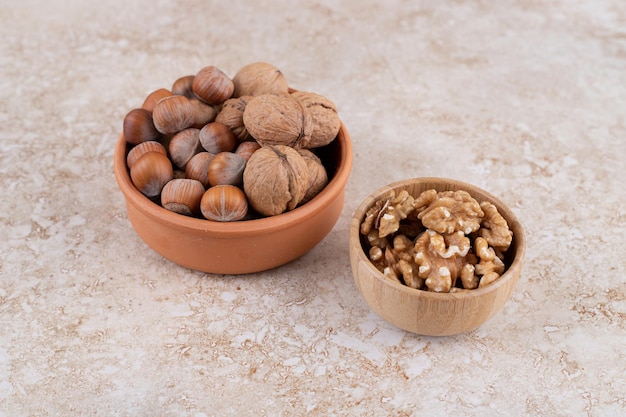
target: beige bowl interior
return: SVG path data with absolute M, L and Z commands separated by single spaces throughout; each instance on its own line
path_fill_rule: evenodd
M 475 329 L 495 315 L 503 306 L 510 297 L 517 283 L 521 273 L 525 250 L 525 236 L 521 225 L 512 211 L 498 199 L 489 193 L 475 186 L 460 181 L 438 178 L 415 178 L 400 181 L 381 188 L 367 197 L 355 211 L 350 226 L 350 262 L 356 286 L 369 306 L 384 319 L 402 329 L 422 335 L 439 336 L 459 334 Z M 513 242 L 507 253 L 506 263 L 508 267 L 504 274 L 494 283 L 486 287 L 466 292 L 452 293 L 436 293 L 414 289 L 388 279 L 372 265 L 363 249 L 359 229 L 367 210 L 392 189 L 396 191 L 406 190 L 415 197 L 427 189 L 434 189 L 438 191 L 453 190 L 465 190 L 479 201 L 488 201 L 494 204 L 500 213 L 507 221 L 513 233 Z

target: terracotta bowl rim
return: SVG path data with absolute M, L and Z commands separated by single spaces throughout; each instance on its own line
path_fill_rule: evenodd
M 360 261 L 366 264 L 371 276 L 396 291 L 402 292 L 415 299 L 423 299 L 442 302 L 461 300 L 478 297 L 496 291 L 507 282 L 519 277 L 524 260 L 526 247 L 524 231 L 518 219 L 509 207 L 496 197 L 487 191 L 470 183 L 458 180 L 441 177 L 415 177 L 393 182 L 378 189 L 365 198 L 361 204 L 355 209 L 350 226 L 350 243 L 353 244 L 356 238 L 359 243 L 357 253 Z M 513 256 L 513 260 L 504 273 L 497 281 L 483 288 L 478 288 L 473 290 L 454 293 L 439 293 L 412 288 L 386 278 L 370 261 L 366 255 L 360 242 L 360 235 L 359 230 L 362 217 L 367 209 L 380 197 L 391 189 L 395 189 L 404 185 L 408 182 L 424 182 L 443 181 L 471 193 L 471 189 L 476 189 L 496 203 L 500 212 L 509 223 L 509 228 L 515 228 L 514 237 L 516 244 L 516 250 Z
M 335 140 L 339 142 L 339 148 L 337 165 L 335 173 L 324 189 L 310 201 L 295 209 L 278 215 L 263 218 L 233 222 L 216 222 L 204 219 L 184 216 L 170 211 L 153 202 L 136 189 L 131 180 L 126 164 L 126 152 L 127 144 L 124 137 L 121 133 L 114 148 L 114 174 L 120 189 L 127 200 L 126 204 L 131 203 L 137 206 L 145 215 L 176 228 L 190 232 L 218 238 L 238 238 L 275 232 L 292 226 L 312 217 L 332 203 L 345 188 L 351 172 L 353 157 L 350 136 L 342 120 L 339 132 Z

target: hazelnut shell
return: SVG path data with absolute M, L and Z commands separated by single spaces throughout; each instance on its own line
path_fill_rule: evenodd
M 200 206 L 202 215 L 206 218 L 214 221 L 227 222 L 241 220 L 246 216 L 248 209 L 248 203 L 245 194 L 240 188 L 230 185 L 218 185 L 208 189 L 202 197 Z

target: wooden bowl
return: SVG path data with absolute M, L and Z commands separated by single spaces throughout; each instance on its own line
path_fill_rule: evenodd
M 209 273 L 226 274 L 242 274 L 262 271 L 288 263 L 305 254 L 324 238 L 334 226 L 340 215 L 344 204 L 344 192 L 352 167 L 352 147 L 349 133 L 342 124 L 337 138 L 327 146 L 318 149 L 318 153 L 328 172 L 329 182 L 325 188 L 309 202 L 291 211 L 279 215 L 258 219 L 224 223 L 188 217 L 166 210 L 146 197 L 137 190 L 131 181 L 126 163 L 128 147 L 123 135 L 118 138 L 114 154 L 114 172 L 118 185 L 124 196 L 129 220 L 136 232 L 145 243 L 162 256 L 184 267 Z
M 414 178 L 393 183 L 376 191 L 366 198 L 353 214 L 350 226 L 350 261 L 355 283 L 368 305 L 385 320 L 404 330 L 423 335 L 440 336 L 460 334 L 477 328 L 495 315 L 510 297 L 519 279 L 525 254 L 525 240 L 523 228 L 511 210 L 494 196 L 475 186 L 455 180 L 436 178 Z M 508 251 L 505 263 L 508 267 L 503 275 L 495 282 L 483 288 L 457 293 L 438 293 L 414 289 L 386 278 L 369 260 L 362 246 L 359 229 L 367 211 L 374 203 L 391 190 L 399 191 L 406 190 L 415 197 L 427 189 L 434 189 L 438 191 L 453 190 L 465 190 L 480 202 L 488 201 L 494 204 L 502 216 L 506 219 L 513 234 L 513 241 Z

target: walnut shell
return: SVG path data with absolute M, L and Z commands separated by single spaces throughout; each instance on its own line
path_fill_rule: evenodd
M 337 135 L 339 131 L 341 123 L 334 103 L 326 97 L 315 93 L 302 91 L 297 91 L 290 94 L 296 98 L 311 115 L 313 126 L 311 135 L 309 141 L 302 144 L 302 148 L 313 148 L 326 145 L 332 141 Z
M 327 185 L 328 181 L 327 172 L 319 157 L 311 151 L 307 149 L 301 149 L 297 151 L 304 159 L 307 165 L 308 173 L 308 183 L 306 192 L 300 204 L 304 204 L 313 198 Z
M 242 97 L 228 99 L 224 102 L 220 111 L 216 116 L 215 121 L 223 124 L 230 128 L 230 129 L 235 135 L 238 142 L 243 142 L 252 139 L 243 122 L 243 116 L 244 110 L 247 104 L 253 97 L 251 96 L 240 96 Z
M 293 148 L 281 145 L 263 147 L 252 154 L 246 165 L 243 175 L 244 191 L 251 206 L 259 213 L 266 216 L 276 215 L 293 209 L 299 204 L 306 194 L 308 183 L 308 171 L 307 164 L 302 156 Z
M 302 148 L 301 144 L 309 142 L 313 127 L 311 116 L 297 99 L 288 94 L 264 94 L 255 97 L 248 102 L 243 114 L 243 122 L 249 133 L 262 145 L 284 145 L 296 148 Z
M 247 95 L 255 96 L 267 93 L 288 93 L 288 83 L 282 72 L 274 66 L 268 63 L 260 62 L 256 62 L 247 65 L 241 68 L 232 79 L 234 86 L 234 90 L 233 97 L 239 97 Z

